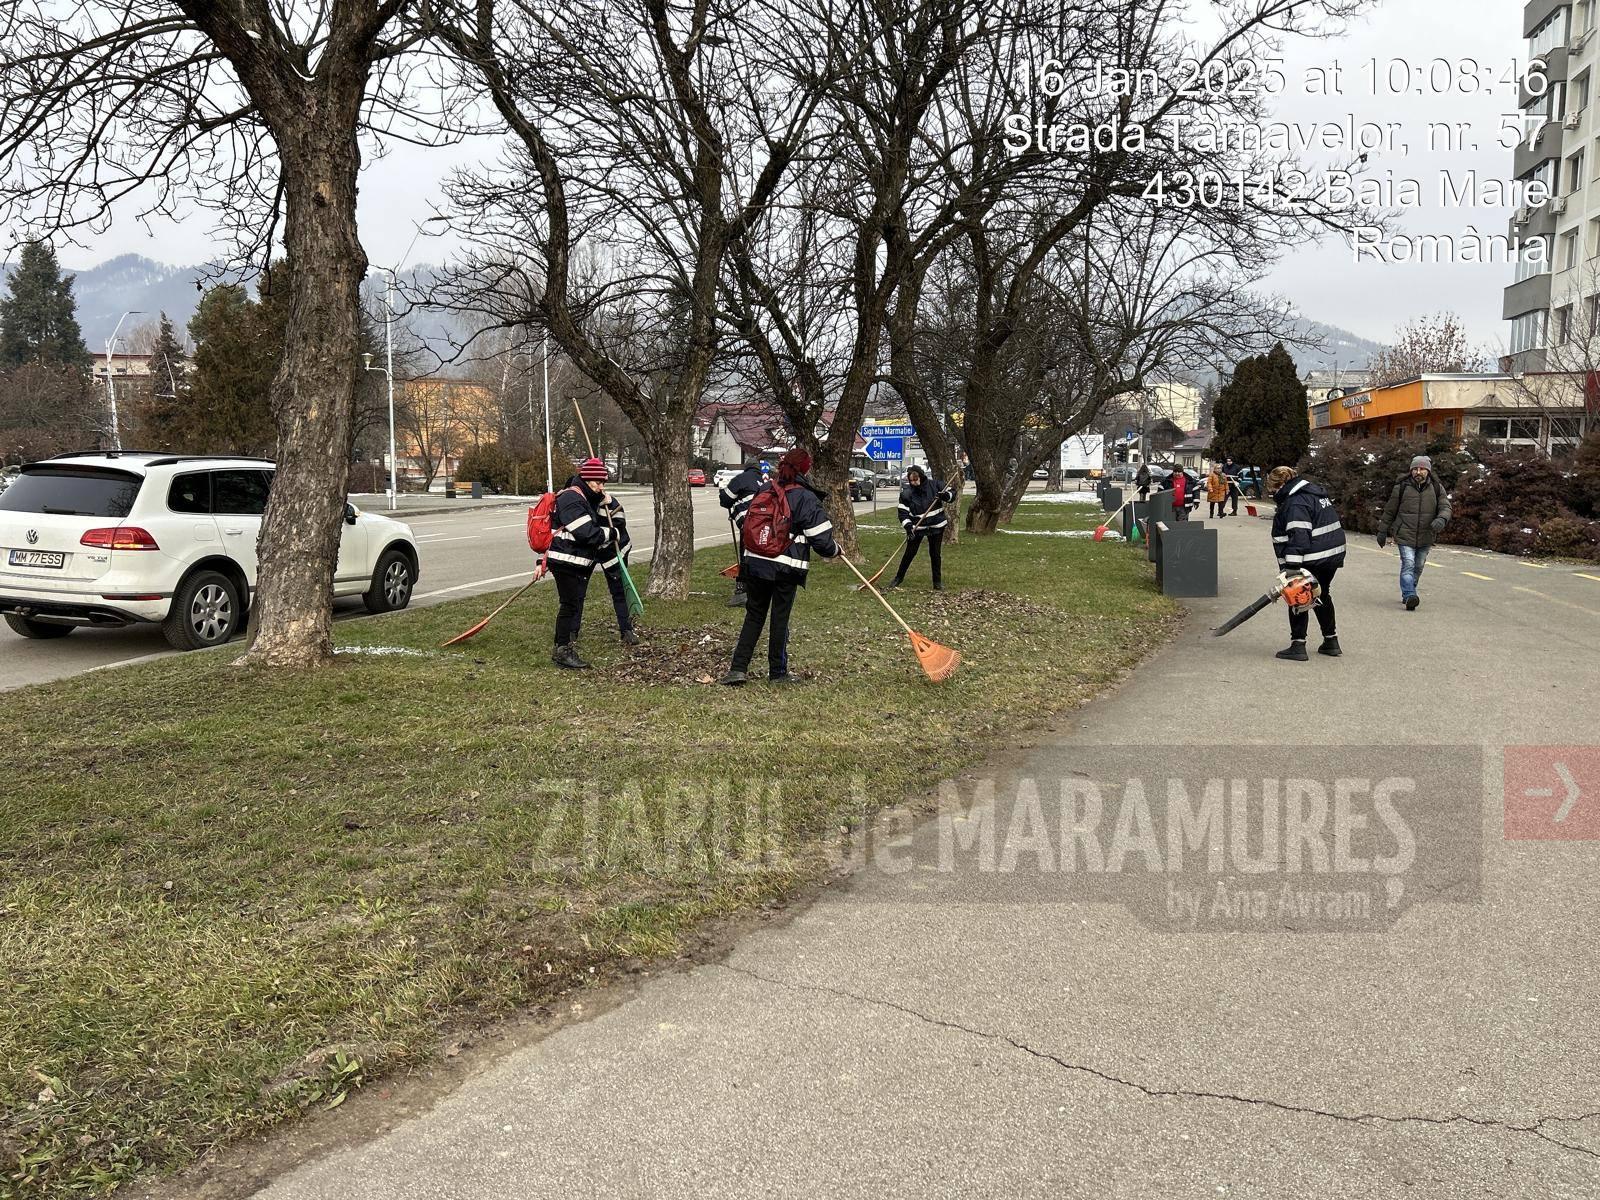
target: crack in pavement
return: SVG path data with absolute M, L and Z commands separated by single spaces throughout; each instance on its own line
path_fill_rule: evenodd
M 933 1016 L 898 1002 L 853 992 L 847 989 L 785 980 L 722 962 L 721 968 L 765 983 L 794 990 L 824 994 L 898 1012 L 932 1026 L 999 1043 L 1063 1069 L 1138 1092 L 1149 1098 L 1209 1100 L 1261 1107 L 1289 1113 L 1358 1124 L 1418 1124 L 1444 1126 L 1460 1124 L 1532 1135 L 1556 1146 L 1590 1158 L 1600 1159 L 1600 1152 L 1555 1137 L 1543 1127 L 1560 1122 L 1573 1123 L 1600 1118 L 1600 1110 L 1576 1115 L 1541 1116 L 1534 1124 L 1517 1124 L 1459 1113 L 1441 1117 L 1409 1114 L 1347 1113 L 1259 1097 L 1189 1089 L 1162 1089 L 1126 1079 L 1084 1064 L 1070 1062 L 1054 1054 L 1037 1049 L 1009 1035 L 973 1027 L 949 1019 Z

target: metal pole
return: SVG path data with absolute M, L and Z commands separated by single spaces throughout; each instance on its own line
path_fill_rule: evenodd
M 546 478 L 548 491 L 555 491 L 553 477 L 553 456 L 551 440 L 548 361 L 549 351 L 549 333 L 547 328 L 544 335 L 543 354 L 543 399 L 547 473 Z
M 389 509 L 395 512 L 398 504 L 396 428 L 393 374 L 393 346 L 392 329 L 393 315 L 392 292 L 395 273 L 391 270 L 386 273 L 386 318 L 385 322 L 386 336 L 386 379 L 388 406 L 390 485 Z
M 108 397 L 110 409 L 111 425 L 111 434 L 114 450 L 121 451 L 120 428 L 114 381 L 112 357 L 122 324 L 128 315 L 137 315 L 143 310 L 130 310 L 123 313 L 106 345 L 106 366 Z

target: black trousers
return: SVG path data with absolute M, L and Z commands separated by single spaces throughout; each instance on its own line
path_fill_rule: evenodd
M 789 623 L 798 585 L 793 582 L 774 582 L 752 575 L 746 579 L 745 617 L 730 667 L 733 671 L 747 672 L 763 628 L 767 624 L 770 610 L 770 629 L 768 635 L 768 659 L 770 676 L 775 677 L 787 674 L 787 644 Z
M 895 583 L 902 582 L 921 544 L 926 540 L 931 564 L 933 584 L 939 584 L 942 580 L 942 542 L 945 530 L 941 528 L 928 532 L 918 532 L 911 534 L 895 577 Z
M 1237 488 L 1230 488 L 1229 498 L 1231 503 L 1231 515 L 1237 516 L 1239 503 L 1240 493 Z
M 1220 518 L 1227 515 L 1224 511 L 1226 501 L 1208 501 L 1209 508 L 1208 512 L 1208 516 L 1212 518 Z
M 617 620 L 619 632 L 626 631 L 632 628 L 632 618 L 629 610 L 626 591 L 622 581 L 622 573 L 620 567 L 613 567 L 604 571 L 605 577 Z
M 576 642 L 580 626 L 590 575 L 589 571 L 569 571 L 552 567 L 551 573 L 554 578 L 559 598 L 559 606 L 555 627 L 554 642 L 556 647 Z
M 1337 636 L 1335 607 L 1331 595 L 1331 586 L 1338 567 L 1331 568 L 1311 566 L 1307 568 L 1321 586 L 1321 595 L 1314 609 L 1322 634 L 1326 638 L 1333 638 Z M 1292 640 L 1305 641 L 1308 631 L 1310 614 L 1303 610 L 1290 610 L 1289 619 Z

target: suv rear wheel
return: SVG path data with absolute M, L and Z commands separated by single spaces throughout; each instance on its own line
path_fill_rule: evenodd
M 59 624 L 37 621 L 14 614 L 5 614 L 5 621 L 14 632 L 23 637 L 38 640 L 48 640 L 64 637 L 73 631 L 74 626 L 67 624 Z
M 415 571 L 408 556 L 398 549 L 391 549 L 382 554 L 374 571 L 371 587 L 363 595 L 363 603 L 368 611 L 375 614 L 403 609 L 409 604 L 415 580 Z
M 163 624 L 163 631 L 170 644 L 179 650 L 195 650 L 221 644 L 238 632 L 242 611 L 237 585 L 226 576 L 216 571 L 202 570 L 187 578 L 174 596 L 170 611 Z

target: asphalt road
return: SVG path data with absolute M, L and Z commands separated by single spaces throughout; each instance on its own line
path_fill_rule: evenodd
M 421 577 L 413 605 L 434 603 L 524 582 L 533 569 L 525 533 L 525 506 L 487 507 L 463 503 L 460 511 L 397 515 L 411 525 L 420 547 Z M 147 657 L 172 653 L 158 627 L 152 625 L 113 629 L 78 629 L 65 639 L 34 641 L 20 637 L 0 622 L 0 691 Z M 627 511 L 636 557 L 647 557 L 653 547 L 652 500 L 648 489 L 620 488 L 616 490 Z M 714 488 L 692 489 L 698 545 L 710 545 L 730 539 L 725 514 L 718 504 Z M 358 597 L 335 601 L 338 619 L 361 619 L 367 616 Z M 879 504 L 895 504 L 891 493 L 879 491 Z M 860 504 L 857 512 L 870 512 L 872 504 Z
M 425 1112 L 289 1173 L 259 1193 L 261 1200 L 489 1200 L 500 1196 L 1578 1197 L 1600 1194 L 1600 764 L 1594 750 L 1600 573 L 1441 551 L 1423 579 L 1423 606 L 1405 614 L 1398 603 L 1394 556 L 1361 542 L 1336 584 L 1343 658 L 1278 662 L 1286 638 L 1281 607 L 1219 640 L 1207 632 L 1265 588 L 1273 573 L 1266 521 L 1221 523 L 1223 595 L 1194 603 L 1187 629 L 1121 689 L 1064 719 L 1028 748 L 957 784 L 969 814 L 923 821 L 909 844 L 912 870 L 867 867 L 788 923 L 745 937 L 724 960 L 648 980 L 630 1001 L 512 1053 Z M 1376 924 L 1271 910 L 1203 926 L 1162 925 L 1163 892 L 1218 883 L 1203 860 L 1149 870 L 1136 808 L 1122 788 L 1131 769 L 1160 778 L 1254 780 L 1260 764 L 1361 797 L 1400 779 L 1412 863 L 1383 878 Z M 1087 869 L 1087 850 L 1054 830 L 1029 844 L 1029 784 L 1047 798 L 1064 788 L 1103 787 L 1136 869 Z M 977 836 L 986 821 L 1001 847 L 998 868 L 946 868 L 941 839 Z M 1563 826 L 1555 762 L 1580 769 L 1583 793 Z M 1377 882 L 1378 858 L 1339 849 L 1335 800 L 1333 862 Z M 1225 877 L 1235 887 L 1251 884 L 1232 845 Z M 1305 823 L 1292 839 L 1314 869 Z M 1083 852 L 1074 873 L 1048 867 Z

